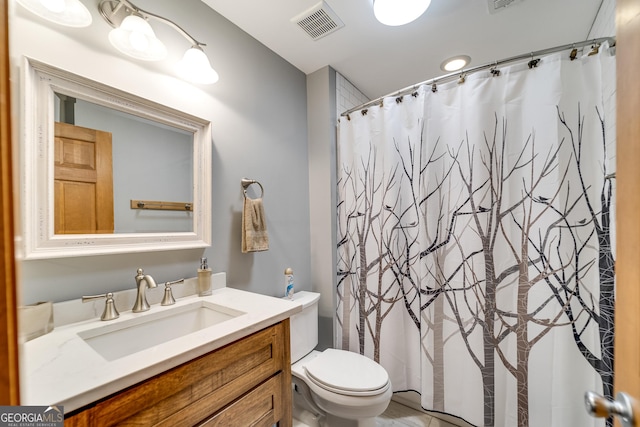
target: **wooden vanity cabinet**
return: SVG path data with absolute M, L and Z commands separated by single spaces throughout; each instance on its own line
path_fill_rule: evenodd
M 65 427 L 86 426 L 270 426 L 275 424 L 288 427 L 292 426 L 291 381 L 289 335 L 289 318 L 281 322 L 225 346 L 121 391 L 102 400 L 68 414 L 65 420 Z

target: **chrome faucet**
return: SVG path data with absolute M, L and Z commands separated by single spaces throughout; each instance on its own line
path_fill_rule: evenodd
M 135 277 L 137 288 L 137 295 L 135 303 L 132 309 L 133 312 L 143 312 L 149 310 L 150 306 L 146 298 L 146 288 L 156 288 L 157 285 L 153 278 L 149 275 L 145 275 L 143 269 L 139 268 Z

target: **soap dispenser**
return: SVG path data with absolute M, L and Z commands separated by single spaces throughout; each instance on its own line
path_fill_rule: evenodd
M 207 263 L 207 258 L 201 258 L 201 262 L 200 267 L 197 271 L 198 275 L 198 296 L 207 296 L 212 294 L 211 276 L 212 272 Z

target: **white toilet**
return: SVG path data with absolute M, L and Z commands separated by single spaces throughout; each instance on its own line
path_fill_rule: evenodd
M 342 350 L 328 349 L 322 352 L 314 350 L 318 341 L 318 301 L 321 294 L 303 291 L 294 294 L 294 301 L 302 303 L 303 311 L 291 317 L 290 330 L 294 416 L 294 426 L 326 427 L 375 426 L 375 417 L 381 414 L 387 408 L 392 396 L 391 384 L 387 373 L 384 368 L 372 360 L 359 354 Z

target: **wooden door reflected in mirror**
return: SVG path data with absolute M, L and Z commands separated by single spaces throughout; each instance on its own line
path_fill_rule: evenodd
M 55 234 L 96 234 L 113 233 L 114 229 L 112 145 L 111 133 L 72 125 L 65 123 L 55 122 L 54 190 Z

